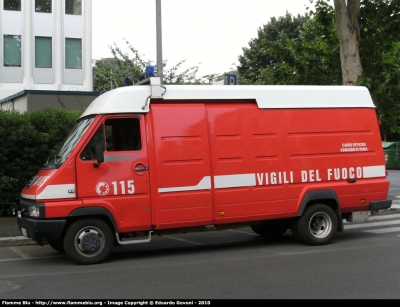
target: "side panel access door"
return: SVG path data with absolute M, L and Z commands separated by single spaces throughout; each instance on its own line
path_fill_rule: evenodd
M 167 104 L 151 104 L 151 111 L 155 153 L 154 157 L 157 171 L 152 188 L 158 192 L 153 195 L 153 205 L 157 206 L 157 218 L 153 223 L 159 229 L 208 225 L 212 223 L 211 167 L 210 167 L 208 133 L 204 103 L 192 103 L 188 104 L 171 101 Z
M 76 158 L 77 182 L 77 192 L 78 198 L 83 200 L 84 206 L 100 206 L 109 210 L 114 216 L 119 232 L 126 232 L 144 230 L 149 230 L 151 225 L 150 188 L 148 166 L 148 159 L 143 115 L 124 116 L 107 116 L 103 118 L 95 132 L 84 146 Z M 104 149 L 104 161 L 96 167 L 95 162 L 96 145 L 101 145 Z

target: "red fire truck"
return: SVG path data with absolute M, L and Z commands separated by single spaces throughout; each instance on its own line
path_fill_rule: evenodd
M 161 85 L 158 78 L 151 78 L 151 85 L 131 86 L 116 89 L 100 95 L 81 116 L 57 152 L 47 160 L 42 169 L 27 184 L 21 194 L 18 222 L 23 234 L 41 244 L 50 244 L 54 249 L 65 252 L 72 260 L 80 264 L 98 263 L 107 259 L 115 245 L 134 244 L 149 242 L 152 235 L 203 230 L 218 230 L 237 227 L 250 227 L 255 233 L 268 239 L 280 236 L 290 229 L 295 238 L 302 243 L 312 245 L 330 244 L 336 233 L 344 231 L 344 221 L 367 221 L 370 213 L 391 207 L 391 200 L 387 200 L 389 185 L 375 108 L 367 88 L 355 86 L 271 86 Z

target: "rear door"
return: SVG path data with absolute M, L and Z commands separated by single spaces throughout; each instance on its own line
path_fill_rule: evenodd
M 98 206 L 105 207 L 113 214 L 120 232 L 124 232 L 144 230 L 149 230 L 151 225 L 150 189 L 148 167 L 148 159 L 143 115 L 133 115 L 131 116 L 107 116 L 98 124 L 98 128 L 81 150 L 76 159 L 77 181 L 77 192 L 78 198 L 83 200 L 84 206 Z M 97 166 L 95 157 L 96 145 L 101 145 L 104 150 L 104 161 Z

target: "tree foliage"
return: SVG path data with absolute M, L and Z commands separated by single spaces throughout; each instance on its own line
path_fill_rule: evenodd
M 17 111 L 6 111 L 0 110 L 0 141 L 3 146 L 0 146 L 0 190 L 2 196 L 0 200 L 0 215 L 10 215 L 10 210 L 17 207 L 21 190 L 24 185 L 30 177 L 37 172 L 37 164 L 29 164 L 31 157 L 36 158 L 41 149 L 41 144 L 35 144 L 39 138 L 35 130 L 29 120 L 28 116 L 21 116 Z
M 323 24 L 312 19 L 309 14 L 295 17 L 288 13 L 283 17 L 271 18 L 270 22 L 258 29 L 258 37 L 249 41 L 249 48 L 243 48 L 243 55 L 239 56 L 239 62 L 238 71 L 240 76 L 241 84 L 295 84 L 299 85 L 306 84 L 337 84 L 341 82 L 340 69 L 336 66 L 341 61 L 337 51 L 339 47 L 337 38 L 332 31 L 335 25 L 332 19 L 332 12 L 328 12 Z
M 292 18 L 291 14 L 287 13 L 285 16 L 277 18 L 273 17 L 268 24 L 264 25 L 258 29 L 258 37 L 254 38 L 249 41 L 249 47 L 243 48 L 243 55 L 239 56 L 239 61 L 238 72 L 240 76 L 241 84 L 270 84 L 275 83 L 277 77 L 283 77 L 283 62 L 280 54 L 276 52 L 282 41 L 299 38 L 299 29 L 307 17 Z
M 339 42 L 336 25 L 335 8 L 326 0 L 309 0 L 316 7 L 304 16 L 294 17 L 287 13 L 284 17 L 273 18 L 258 31 L 258 37 L 251 40 L 248 47 L 243 49 L 243 54 L 239 56 L 239 63 L 238 70 L 242 84 L 285 84 L 336 85 L 343 84 Z M 392 140 L 400 140 L 400 0 L 361 0 L 359 10 L 359 50 L 362 67 L 362 73 L 358 78 L 355 84 L 366 86 L 369 90 L 377 109 L 378 117 L 381 123 L 381 130 L 383 137 Z
M 396 140 L 400 139 L 400 56 L 400 0 L 361 0 L 360 5 L 359 24 L 360 22 L 359 50 L 362 67 L 362 73 L 357 80 L 357 85 L 362 85 L 368 87 L 377 108 L 378 117 L 381 123 L 381 131 L 384 139 Z M 321 17 L 331 13 L 333 9 L 326 0 L 319 0 L 315 2 L 316 10 L 314 14 L 315 19 L 321 23 Z
M 363 85 L 368 87 L 372 95 L 374 101 L 377 107 L 377 111 L 381 124 L 382 136 L 391 140 L 400 140 L 400 31 L 400 0 L 369 0 L 367 1 L 361 1 L 361 36 L 360 49 L 361 61 L 363 64 L 363 72 L 358 81 L 358 85 Z
M 150 64 L 150 63 L 143 60 L 138 50 L 133 47 L 129 42 L 125 40 L 129 53 L 124 52 L 116 43 L 109 47 L 113 57 L 110 58 L 94 60 L 93 77 L 93 90 L 103 92 L 115 88 L 124 86 L 124 78 L 129 76 L 133 78 L 134 84 L 139 82 L 145 71 L 145 67 Z M 218 74 L 212 74 L 199 77 L 197 75 L 199 68 L 199 66 L 184 68 L 185 60 L 183 60 L 170 68 L 163 69 L 163 80 L 164 84 L 203 84 L 208 83 L 216 78 Z M 164 67 L 167 67 L 168 62 L 167 59 L 164 63 Z M 155 66 L 155 75 L 157 75 L 157 70 Z

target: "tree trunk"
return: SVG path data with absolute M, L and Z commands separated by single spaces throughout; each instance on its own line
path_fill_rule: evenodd
M 345 85 L 356 85 L 357 80 L 363 71 L 359 53 L 360 31 L 359 15 L 360 9 L 360 0 L 347 0 L 347 6 L 346 4 L 346 0 L 334 0 L 337 33 L 340 44 L 340 53 L 343 83 Z

